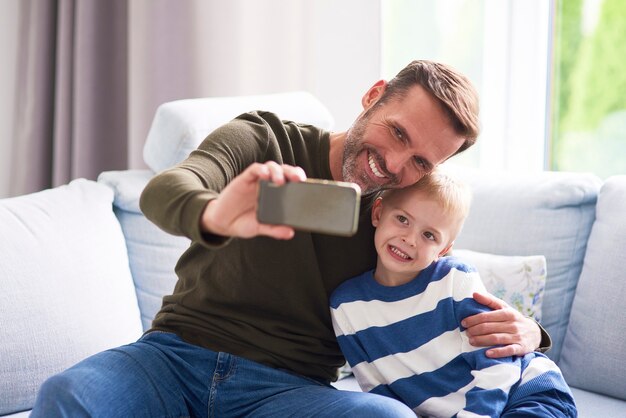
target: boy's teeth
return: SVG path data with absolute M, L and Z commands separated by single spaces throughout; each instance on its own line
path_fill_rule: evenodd
M 397 248 L 393 246 L 391 246 L 391 251 L 395 254 L 405 259 L 410 259 L 410 256 L 401 251 Z
M 376 166 L 376 165 L 372 156 L 370 155 L 368 155 L 368 162 L 371 169 L 375 176 L 381 178 L 385 178 L 385 176 L 381 173 L 380 172 Z

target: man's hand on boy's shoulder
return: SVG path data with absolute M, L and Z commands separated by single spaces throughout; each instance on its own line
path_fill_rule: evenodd
M 535 351 L 541 343 L 541 330 L 535 321 L 526 317 L 502 300 L 492 295 L 484 293 L 474 293 L 473 297 L 479 303 L 488 307 L 493 310 L 466 317 L 461 323 L 466 329 L 470 344 L 480 347 L 487 347 L 496 346 L 486 351 L 486 355 L 491 358 L 502 358 L 516 355 L 520 356 Z

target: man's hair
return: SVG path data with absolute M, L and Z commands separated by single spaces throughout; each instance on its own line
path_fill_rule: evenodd
M 402 194 L 419 192 L 423 193 L 426 197 L 435 201 L 441 204 L 443 211 L 447 213 L 458 215 L 463 222 L 467 216 L 471 205 L 472 195 L 471 187 L 459 178 L 447 172 L 439 166 L 414 184 L 401 189 L 389 189 L 383 192 L 383 201 L 400 197 Z
M 417 60 L 411 62 L 392 79 L 388 83 L 385 90 L 378 103 L 382 104 L 393 98 L 402 98 L 412 86 L 419 85 L 432 94 L 442 105 L 444 110 L 450 118 L 456 132 L 466 139 L 455 154 L 462 152 L 474 144 L 479 134 L 479 103 L 478 94 L 471 82 L 468 78 L 448 65 L 426 60 Z

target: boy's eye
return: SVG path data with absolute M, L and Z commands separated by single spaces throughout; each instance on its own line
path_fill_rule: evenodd
M 426 238 L 432 241 L 435 241 L 436 239 L 435 235 L 433 233 L 429 232 L 425 232 L 424 235 Z
M 407 224 L 409 219 L 402 215 L 397 215 L 397 217 L 396 217 L 399 222 L 403 224 Z

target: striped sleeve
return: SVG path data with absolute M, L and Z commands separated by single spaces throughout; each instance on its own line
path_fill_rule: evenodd
M 528 354 L 521 359 L 522 375 L 520 382 L 512 389 L 508 403 L 501 417 L 535 416 L 577 417 L 577 410 L 573 396 L 557 365 L 543 354 L 534 352 Z
M 460 417 L 487 417 L 498 416 L 506 406 L 510 388 L 520 379 L 520 364 L 518 360 L 512 358 L 496 359 L 488 358 L 485 354 L 486 348 L 479 348 L 471 346 L 464 329 L 460 324 L 463 319 L 471 315 L 489 310 L 484 306 L 477 303 L 472 297 L 474 292 L 486 292 L 478 273 L 461 268 L 455 267 L 452 272 L 454 278 L 452 290 L 453 299 L 457 301 L 453 314 L 457 326 L 460 331 L 461 343 L 458 348 L 460 355 L 457 370 L 466 370 L 469 374 L 466 384 L 455 391 L 439 397 L 431 397 L 417 407 L 415 411 L 432 413 L 436 415 L 443 413 Z

